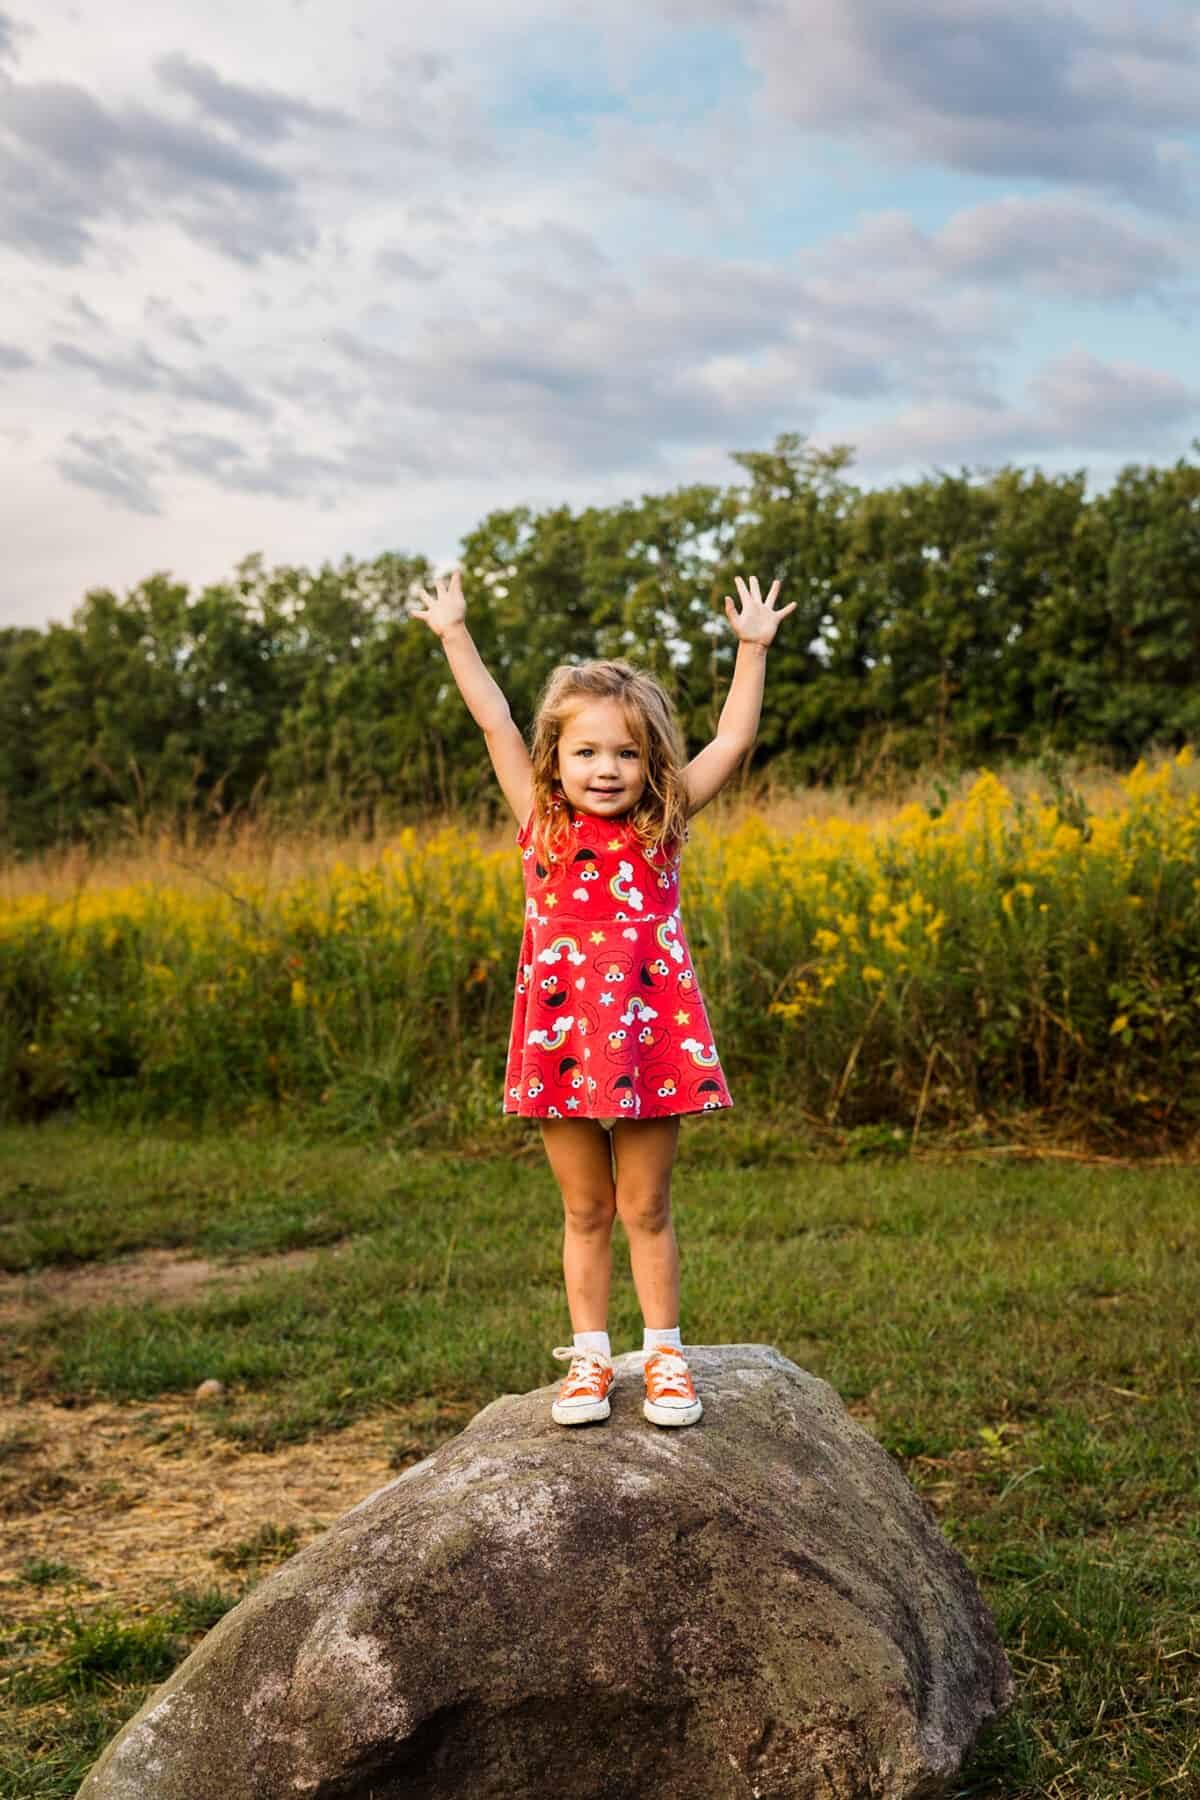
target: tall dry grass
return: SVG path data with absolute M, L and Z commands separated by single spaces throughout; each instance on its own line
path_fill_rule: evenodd
M 308 829 L 298 822 L 282 826 L 246 813 L 221 821 L 197 815 L 176 826 L 131 821 L 118 842 L 98 852 L 79 843 L 0 864 L 0 909 L 31 895 L 63 900 L 89 889 L 165 885 L 196 894 L 241 877 L 270 888 L 326 877 L 335 866 L 360 870 L 372 866 L 393 834 L 385 831 L 370 839 L 358 833 Z M 882 832 L 910 806 L 947 805 L 963 799 L 984 770 L 971 768 L 952 776 L 902 774 L 885 786 L 863 790 L 840 784 L 787 791 L 767 782 L 736 782 L 701 815 L 708 826 L 733 833 L 750 817 L 761 819 L 771 831 L 787 835 L 846 819 Z M 1074 792 L 1092 812 L 1109 812 L 1123 804 L 1119 774 L 1094 764 L 1065 762 L 1053 784 L 1036 764 L 999 765 L 994 772 L 1017 800 L 1053 799 L 1055 789 Z M 431 809 L 421 823 L 422 832 L 461 831 L 474 836 L 487 854 L 498 853 L 511 846 L 516 825 L 505 815 L 498 822 L 467 814 L 453 815 Z M 1171 759 L 1164 755 L 1148 760 L 1153 770 Z

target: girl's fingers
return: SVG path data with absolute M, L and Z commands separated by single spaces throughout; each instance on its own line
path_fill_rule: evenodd
M 739 576 L 735 576 L 735 581 L 743 603 L 772 606 L 782 584 L 782 578 L 777 578 L 771 587 L 764 602 L 761 592 L 760 583 L 758 577 L 751 577 L 748 582 Z
M 776 617 L 782 619 L 795 610 L 798 603 L 794 601 L 780 610 Z

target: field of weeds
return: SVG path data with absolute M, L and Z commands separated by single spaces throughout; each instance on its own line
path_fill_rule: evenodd
M 998 1122 L 1036 1119 L 1039 1133 L 1101 1149 L 1172 1150 L 1195 1139 L 1200 1122 L 1200 777 L 1189 749 L 1118 779 L 989 774 L 886 807 L 835 794 L 781 796 L 758 810 L 734 803 L 698 815 L 684 856 L 682 912 L 736 1108 L 810 1136 L 872 1131 L 887 1140 L 975 1135 Z M 162 836 L 100 861 L 78 851 L 7 871 L 0 897 L 0 1115 L 19 1122 L 71 1108 L 92 1120 L 203 1123 L 306 1121 L 306 1128 L 499 1150 L 513 1123 L 501 1117 L 501 1089 L 523 903 L 512 831 L 482 832 L 453 819 L 366 844 L 266 838 L 252 830 L 200 847 Z

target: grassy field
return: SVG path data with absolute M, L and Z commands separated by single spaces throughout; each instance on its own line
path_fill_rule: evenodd
M 373 1440 L 376 1472 L 415 1460 L 494 1396 L 557 1379 L 548 1351 L 565 1333 L 557 1198 L 535 1134 L 514 1125 L 511 1155 L 473 1159 L 341 1146 L 274 1134 L 135 1138 L 57 1122 L 0 1133 L 0 1495 L 0 1792 L 9 1800 L 68 1797 L 103 1743 L 246 1587 L 313 1533 L 273 1514 L 270 1483 L 255 1473 L 267 1515 L 213 1555 L 179 1544 L 179 1584 L 157 1576 L 113 1606 L 88 1558 L 55 1552 L 102 1471 L 99 1434 L 65 1429 L 99 1401 L 141 1433 L 140 1469 L 173 1469 L 185 1490 L 203 1437 L 205 1481 L 232 1484 L 250 1458 L 259 1473 L 345 1442 Z M 685 1341 L 766 1341 L 829 1380 L 925 1495 L 976 1573 L 1018 1676 L 1020 1703 L 979 1750 L 956 1792 L 965 1797 L 1121 1800 L 1200 1793 L 1200 1454 L 1196 1170 L 987 1159 L 819 1161 L 733 1117 L 685 1124 L 675 1201 L 683 1257 Z M 612 1332 L 617 1350 L 641 1341 L 631 1284 L 618 1262 Z M 364 1467 L 327 1496 L 326 1521 L 387 1477 Z M 226 1399 L 199 1422 L 189 1397 L 210 1376 L 226 1383 Z M 184 1294 L 181 1271 L 204 1268 L 206 1285 Z

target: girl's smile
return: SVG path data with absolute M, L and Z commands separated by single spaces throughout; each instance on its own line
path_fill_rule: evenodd
M 564 723 L 559 737 L 556 754 L 558 778 L 565 797 L 574 809 L 602 816 L 618 816 L 632 809 L 641 797 L 647 782 L 643 758 L 636 740 L 631 736 L 623 708 L 616 700 L 602 698 L 577 707 Z

